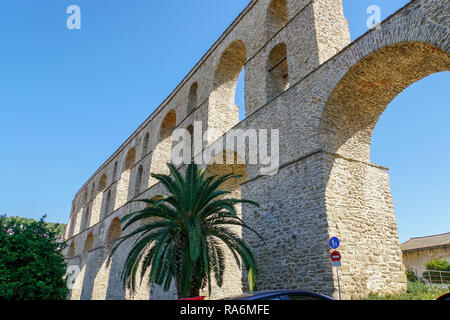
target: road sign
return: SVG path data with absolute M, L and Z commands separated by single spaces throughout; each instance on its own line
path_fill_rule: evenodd
M 330 247 L 333 249 L 337 249 L 340 245 L 340 240 L 336 237 L 334 237 L 330 239 Z
M 331 253 L 331 259 L 333 262 L 337 262 L 341 261 L 341 254 L 337 251 L 335 251 Z

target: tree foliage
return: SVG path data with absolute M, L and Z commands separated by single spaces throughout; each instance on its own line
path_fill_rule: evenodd
M 449 291 L 446 287 L 436 286 L 430 286 L 423 283 L 419 281 L 413 282 L 408 281 L 408 287 L 407 292 L 403 293 L 394 294 L 382 295 L 378 293 L 373 293 L 363 300 L 434 300 Z
M 445 258 L 441 259 L 435 259 L 430 261 L 426 263 L 426 266 L 427 270 L 440 271 L 450 271 L 450 266 L 448 262 Z
M 60 239 L 60 235 L 51 227 L 44 222 L 45 216 L 39 221 L 16 218 L 9 218 L 1 215 L 0 220 L 0 299 L 15 300 L 55 300 L 66 299 L 68 292 L 67 286 L 64 278 L 66 270 L 64 259 L 62 252 L 66 245 Z
M 59 236 L 64 236 L 65 224 L 59 223 L 44 222 L 45 226 L 50 230 L 54 232 Z M 6 221 L 15 221 L 16 223 L 23 224 L 29 224 L 33 222 L 37 222 L 36 220 L 28 218 L 18 217 L 8 217 L 7 216 Z
M 184 177 L 173 165 L 169 164 L 170 175 L 155 174 L 151 175 L 162 183 L 168 191 L 168 196 L 158 195 L 149 199 L 137 200 L 148 205 L 144 210 L 125 215 L 121 221 L 123 231 L 136 224 L 140 226 L 119 240 L 109 256 L 109 261 L 121 244 L 131 238 L 138 236 L 126 260 L 122 276 L 123 284 L 133 291 L 136 289 L 136 277 L 139 272 L 142 280 L 147 269 L 150 269 L 149 283 L 163 286 L 167 292 L 174 278 L 179 298 L 198 296 L 201 289 L 206 286 L 210 295 L 213 278 L 220 288 L 223 284 L 225 269 L 225 247 L 230 250 L 238 265 L 242 262 L 247 271 L 250 289 L 254 289 L 258 271 L 254 257 L 251 251 L 241 238 L 231 230 L 229 226 L 238 226 L 256 232 L 243 222 L 238 216 L 235 206 L 243 203 L 258 206 L 255 202 L 243 199 L 223 198 L 231 192 L 218 189 L 225 181 L 241 177 L 231 174 L 206 178 L 204 170 L 199 170 L 197 164 L 189 164 Z

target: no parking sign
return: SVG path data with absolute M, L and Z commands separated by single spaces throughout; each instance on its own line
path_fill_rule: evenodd
M 335 267 L 340 267 L 342 266 L 341 261 L 341 254 L 337 251 L 335 251 L 331 253 L 332 266 L 333 265 Z

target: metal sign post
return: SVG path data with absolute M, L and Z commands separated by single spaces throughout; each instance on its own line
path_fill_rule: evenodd
M 341 291 L 339 273 L 339 269 L 342 265 L 341 260 L 341 254 L 337 251 L 333 251 L 331 254 L 332 266 L 336 267 L 338 284 L 339 296 L 339 300 L 342 300 L 341 295 Z M 337 237 L 333 237 L 330 241 L 330 247 L 335 250 L 340 246 L 340 242 L 338 238 Z
M 336 267 L 337 273 L 338 284 L 339 294 L 339 300 L 343 300 L 341 298 L 341 292 L 340 283 L 339 272 L 339 268 L 338 266 Z

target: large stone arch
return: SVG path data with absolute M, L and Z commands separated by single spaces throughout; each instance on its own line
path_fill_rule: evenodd
M 372 134 L 380 116 L 395 97 L 410 85 L 434 73 L 450 70 L 448 31 L 447 23 L 441 24 L 440 10 L 435 10 L 444 2 L 432 1 L 416 1 L 383 23 L 379 29 L 372 30 L 325 64 L 318 72 L 320 76 L 320 95 L 326 98 L 321 114 L 318 132 L 326 184 L 324 195 L 329 236 L 339 236 L 342 242 L 343 267 L 340 271 L 343 284 L 342 293 L 345 298 L 357 298 L 373 292 L 388 293 L 405 290 L 406 284 L 405 269 L 399 244 L 397 224 L 390 187 L 388 169 L 371 163 L 370 150 Z M 335 276 L 334 286 L 335 295 L 337 291 L 337 280 Z
M 267 9 L 266 16 L 266 38 L 269 39 L 273 37 L 282 28 L 287 24 L 288 17 L 287 12 L 287 4 L 286 0 L 272 0 L 269 5 Z
M 346 74 L 335 87 L 327 103 L 321 119 L 321 131 L 323 145 L 327 151 L 352 159 L 370 162 L 370 145 L 373 131 L 379 118 L 392 100 L 408 86 L 434 73 L 450 70 L 450 63 L 449 54 L 435 46 L 422 42 L 401 42 L 377 50 L 369 54 L 352 66 Z
M 246 46 L 242 40 L 233 40 L 225 49 L 222 53 L 215 69 L 213 86 L 213 90 L 209 98 L 208 115 L 208 133 L 207 142 L 211 143 L 220 136 L 239 122 L 239 108 L 235 103 L 235 97 L 238 79 L 247 61 L 247 50 Z

